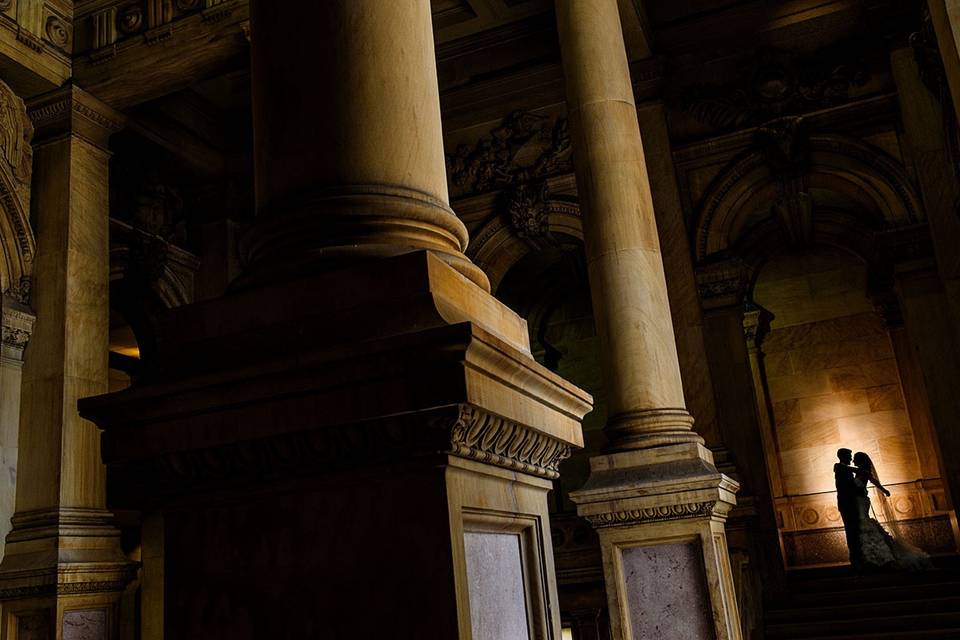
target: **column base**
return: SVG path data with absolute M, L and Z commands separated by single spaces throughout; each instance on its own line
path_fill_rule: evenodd
M 81 638 L 93 640 L 112 640 L 117 637 L 120 598 L 136 574 L 136 566 L 123 555 L 120 546 L 120 533 L 112 524 L 112 514 L 106 510 L 63 508 L 15 514 L 12 520 L 13 528 L 7 537 L 4 557 L 0 567 L 0 600 L 2 604 L 1 640 L 29 640 L 33 638 Z
M 735 504 L 736 482 L 715 469 L 712 453 L 700 443 L 685 443 L 592 457 L 591 475 L 582 489 L 571 494 L 579 513 L 599 531 L 613 640 L 628 640 L 655 637 L 665 640 L 738 640 L 742 637 L 724 527 L 725 518 Z

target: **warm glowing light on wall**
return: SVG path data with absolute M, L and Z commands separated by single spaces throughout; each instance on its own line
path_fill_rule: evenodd
M 574 640 L 573 629 L 570 627 L 563 627 L 561 632 L 561 636 L 562 640 Z
M 140 351 L 138 347 L 135 346 L 131 347 L 115 347 L 110 350 L 121 355 L 135 358 L 140 359 Z

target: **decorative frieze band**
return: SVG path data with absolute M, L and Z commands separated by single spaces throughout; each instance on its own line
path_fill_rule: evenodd
M 558 464 L 572 455 L 572 447 L 568 444 L 509 420 L 464 404 L 460 410 L 460 415 L 451 432 L 451 454 L 502 467 L 552 479 L 559 477 Z
M 644 523 L 706 517 L 713 515 L 716 501 L 698 502 L 666 505 L 590 515 L 586 516 L 587 520 L 596 528 L 631 525 Z
M 209 487 L 238 485 L 268 477 L 288 476 L 301 477 L 347 468 L 430 455 L 451 455 L 514 471 L 550 479 L 558 478 L 558 465 L 572 454 L 571 446 L 546 434 L 470 405 L 463 404 L 426 413 L 417 413 L 367 422 L 332 426 L 209 447 L 159 453 L 148 459 L 140 459 L 114 466 L 118 487 L 135 492 L 148 487 L 150 494 L 178 494 Z

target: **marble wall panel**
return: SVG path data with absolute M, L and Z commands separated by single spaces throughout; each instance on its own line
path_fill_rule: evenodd
M 465 550 L 467 565 L 472 632 L 474 638 L 489 640 L 522 640 L 530 638 L 520 541 L 519 535 L 482 532 L 466 532 L 465 537 Z
M 656 638 L 660 640 L 714 640 L 716 636 L 710 615 L 711 609 L 700 549 L 692 542 L 680 544 L 666 544 L 631 548 L 623 550 L 623 566 L 629 612 L 629 624 L 633 638 Z

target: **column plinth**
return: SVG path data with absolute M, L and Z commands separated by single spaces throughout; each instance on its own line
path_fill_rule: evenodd
M 600 533 L 612 634 L 616 640 L 644 637 L 684 638 L 688 640 L 741 638 L 723 524 L 727 512 L 733 507 L 737 483 L 716 470 L 713 457 L 693 428 L 694 420 L 686 408 L 656 222 L 616 0 L 557 0 L 556 5 L 578 191 L 582 207 L 585 251 L 596 326 L 601 342 L 601 355 L 609 418 L 605 428 L 611 453 L 591 459 L 591 474 L 585 486 L 571 495 L 579 514 L 589 519 Z M 655 584 L 683 583 L 680 592 L 657 588 Z M 655 621 L 646 612 L 652 608 L 669 613 Z M 669 576 L 667 557 L 683 570 Z M 706 616 L 689 615 L 691 607 Z

